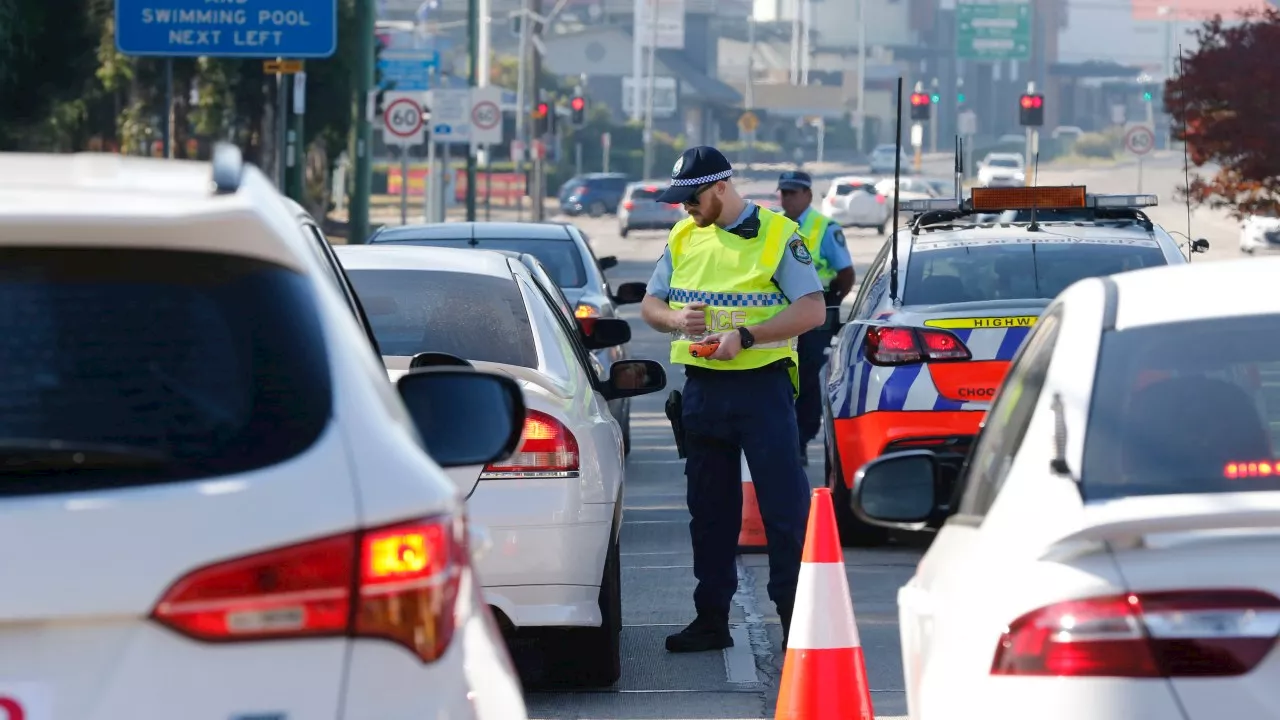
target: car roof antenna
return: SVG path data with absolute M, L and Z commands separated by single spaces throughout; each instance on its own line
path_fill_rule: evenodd
M 1187 256 L 1188 262 L 1191 262 L 1195 246 L 1192 234 L 1192 211 L 1190 195 L 1189 170 L 1189 148 L 1186 137 L 1187 133 L 1186 96 L 1183 92 L 1183 144 L 1184 166 L 1184 180 L 1186 191 L 1187 235 L 1188 249 Z M 1179 43 L 1178 50 L 1179 76 L 1185 77 L 1185 61 L 1183 57 L 1182 45 Z
M 964 165 L 963 161 L 964 153 L 963 139 L 960 135 L 956 135 L 956 144 L 954 170 L 955 176 L 955 198 L 959 207 L 963 200 L 963 185 Z
M 896 123 L 895 146 L 894 193 L 892 210 L 893 222 L 891 241 L 890 288 L 889 286 L 890 300 L 895 303 L 899 302 L 898 291 L 898 240 L 900 207 L 899 202 L 899 186 L 901 174 L 902 142 L 902 107 L 903 79 L 900 75 L 897 81 L 895 125 Z
M 1039 140 L 1038 130 L 1031 130 L 1031 134 L 1033 157 L 1033 168 L 1031 188 L 1037 188 L 1038 180 Z M 1036 194 L 1033 192 L 1032 197 L 1030 220 L 1028 227 L 1028 231 L 1032 232 L 1039 231 L 1040 227 L 1037 221 L 1036 215 L 1038 200 Z

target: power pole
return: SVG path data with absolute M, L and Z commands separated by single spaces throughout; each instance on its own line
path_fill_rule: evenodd
M 530 105 L 535 107 L 542 99 L 542 91 L 540 86 L 542 59 L 538 47 L 541 43 L 532 41 L 534 37 L 540 38 L 543 30 L 542 23 L 542 0 L 530 0 L 531 12 L 528 21 L 535 24 L 531 25 L 531 52 L 529 67 L 531 75 L 529 82 Z M 534 222 L 542 222 L 545 218 L 545 159 L 535 156 L 532 163 L 533 189 L 531 214 Z M 545 135 L 535 136 L 531 132 L 531 140 L 543 144 L 545 152 Z M 535 142 L 530 142 L 528 151 L 533 151 Z M 549 104 L 549 112 L 555 112 L 554 104 Z
M 479 44 L 479 0 L 468 0 L 468 21 L 470 72 L 469 85 L 474 90 L 479 84 L 480 55 Z M 473 223 L 476 219 L 476 176 L 477 164 L 476 157 L 477 145 L 469 144 L 466 165 L 467 182 L 466 191 L 466 220 Z
M 369 205 L 371 186 L 371 120 L 368 115 L 369 97 L 374 85 L 374 70 L 376 11 L 374 0 L 356 0 L 357 30 L 357 61 L 355 67 L 353 109 L 354 117 L 354 186 L 350 206 L 348 244 L 364 243 L 369 236 Z

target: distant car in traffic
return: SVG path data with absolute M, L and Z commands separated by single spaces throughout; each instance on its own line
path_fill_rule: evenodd
M 1020 187 L 1026 184 L 1024 161 L 1022 155 L 1014 153 L 990 153 L 979 163 L 978 178 L 979 183 L 985 187 Z
M 561 210 L 565 214 L 571 216 L 586 214 L 592 217 L 598 217 L 616 212 L 628 182 L 628 177 L 620 173 L 591 173 L 571 178 L 562 185 L 558 193 L 558 198 Z
M 935 185 L 928 181 L 913 177 L 902 177 L 898 184 L 899 192 L 898 197 L 900 209 L 904 201 L 926 199 L 940 197 L 939 192 Z M 894 178 L 890 177 L 880 180 L 876 185 L 876 191 L 887 198 L 891 207 L 894 194 Z M 953 195 L 953 192 L 947 192 L 947 196 Z
M 778 193 L 776 192 L 746 192 L 742 194 L 742 198 L 759 206 L 781 214 L 782 210 Z
M 607 686 L 616 681 L 620 672 L 621 584 L 619 549 L 625 467 L 622 430 L 609 412 L 608 401 L 656 392 L 666 384 L 662 365 L 652 360 L 625 360 L 613 364 L 608 380 L 599 379 L 573 320 L 557 309 L 557 301 L 519 259 L 494 252 L 387 244 L 338 247 L 337 252 L 367 311 L 392 379 L 412 371 L 416 359 L 435 364 L 466 364 L 479 369 L 504 374 L 518 382 L 526 403 L 523 439 L 514 455 L 501 462 L 454 468 L 449 473 L 467 502 L 468 515 L 486 528 L 499 551 L 478 561 L 487 602 L 496 609 L 501 625 L 513 631 L 558 630 L 547 638 L 555 678 L 590 686 Z M 630 338 L 629 324 L 616 318 L 592 318 L 588 338 L 596 347 L 621 344 Z
M 7 341 L 0 373 L 5 388 L 4 438 L 0 440 L 0 559 L 4 588 L 0 597 L 0 705 L 7 718 L 242 717 L 263 712 L 279 717 L 409 717 L 526 718 L 521 688 L 471 563 L 485 548 L 447 474 L 452 466 L 508 462 L 523 428 L 524 402 L 516 382 L 499 374 L 442 370 L 412 374 L 391 385 L 315 242 L 273 183 L 229 146 L 217 146 L 211 163 L 91 154 L 0 154 L 0 324 Z M 66 569 L 52 558 L 85 558 Z M 437 414 L 454 407 L 447 425 Z
M 885 234 L 891 212 L 891 205 L 888 198 L 879 192 L 874 178 L 863 176 L 844 176 L 833 179 L 821 203 L 821 213 L 844 227 L 875 228 L 880 235 Z
M 1270 214 L 1253 214 L 1245 218 L 1242 224 L 1239 242 L 1241 253 L 1252 254 L 1259 252 L 1269 254 L 1280 250 L 1280 217 Z
M 687 216 L 681 205 L 658 202 L 656 200 L 669 185 L 669 181 L 648 181 L 628 184 L 617 214 L 619 223 L 619 234 L 625 238 L 633 230 L 669 230 Z
M 1161 266 L 1075 282 L 1049 304 L 1003 381 L 963 471 L 924 444 L 882 456 L 860 469 L 854 479 L 853 511 L 870 522 L 933 541 L 897 599 L 908 716 L 922 720 L 1041 718 L 1045 720 L 1164 718 L 1271 718 L 1279 713 L 1280 560 L 1280 302 L 1273 290 L 1280 258 Z
M 913 160 L 905 148 L 900 150 L 893 144 L 882 144 L 873 149 L 869 159 L 870 170 L 872 174 L 894 174 L 898 159 L 900 162 L 900 173 L 905 174 L 910 174 L 913 168 Z
M 575 317 L 582 318 L 617 318 L 617 305 L 639 303 L 643 298 L 642 283 L 621 285 L 615 295 L 603 272 L 617 265 L 615 256 L 596 258 L 587 237 L 574 225 L 567 223 L 520 223 L 508 222 L 474 223 L 459 222 L 427 225 L 411 225 L 380 228 L 369 240 L 370 244 L 401 244 L 459 248 L 507 250 L 532 254 L 538 258 L 574 307 Z M 624 397 L 609 401 L 611 410 L 622 427 L 628 452 L 630 448 L 630 401 Z M 626 344 L 594 351 L 607 378 L 612 364 L 629 357 Z

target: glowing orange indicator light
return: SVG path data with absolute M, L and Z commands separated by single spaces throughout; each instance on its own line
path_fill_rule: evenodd
M 1010 210 L 1086 208 L 1086 186 L 1044 186 L 1039 187 L 988 188 L 973 188 L 971 192 L 971 202 L 974 210 L 994 212 Z
M 1228 479 L 1241 479 L 1265 477 L 1280 475 L 1280 462 L 1272 460 L 1264 460 L 1262 461 L 1238 462 L 1227 463 L 1224 468 L 1224 477 Z
M 431 551 L 432 541 L 422 532 L 408 532 L 385 535 L 371 538 L 367 544 L 368 560 L 368 574 L 375 578 L 384 578 L 400 576 L 415 576 L 422 573 L 430 567 L 434 558 Z

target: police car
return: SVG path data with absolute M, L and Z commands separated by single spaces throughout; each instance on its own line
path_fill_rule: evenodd
M 1084 187 L 975 188 L 967 199 L 928 199 L 902 203 L 913 216 L 908 228 L 893 235 L 870 265 L 849 316 L 833 342 L 825 372 L 824 419 L 828 486 L 832 488 L 843 542 L 856 546 L 882 543 L 885 531 L 855 519 L 849 507 L 849 482 L 862 465 L 886 452 L 917 447 L 935 449 L 942 461 L 960 464 L 1012 359 L 1048 303 L 1066 287 L 1083 278 L 1188 262 L 1176 241 L 1140 210 L 1158 204 L 1155 195 L 1090 195 Z M 997 221 L 981 221 L 983 215 L 996 215 Z M 1202 251 L 1198 242 L 1189 250 Z

